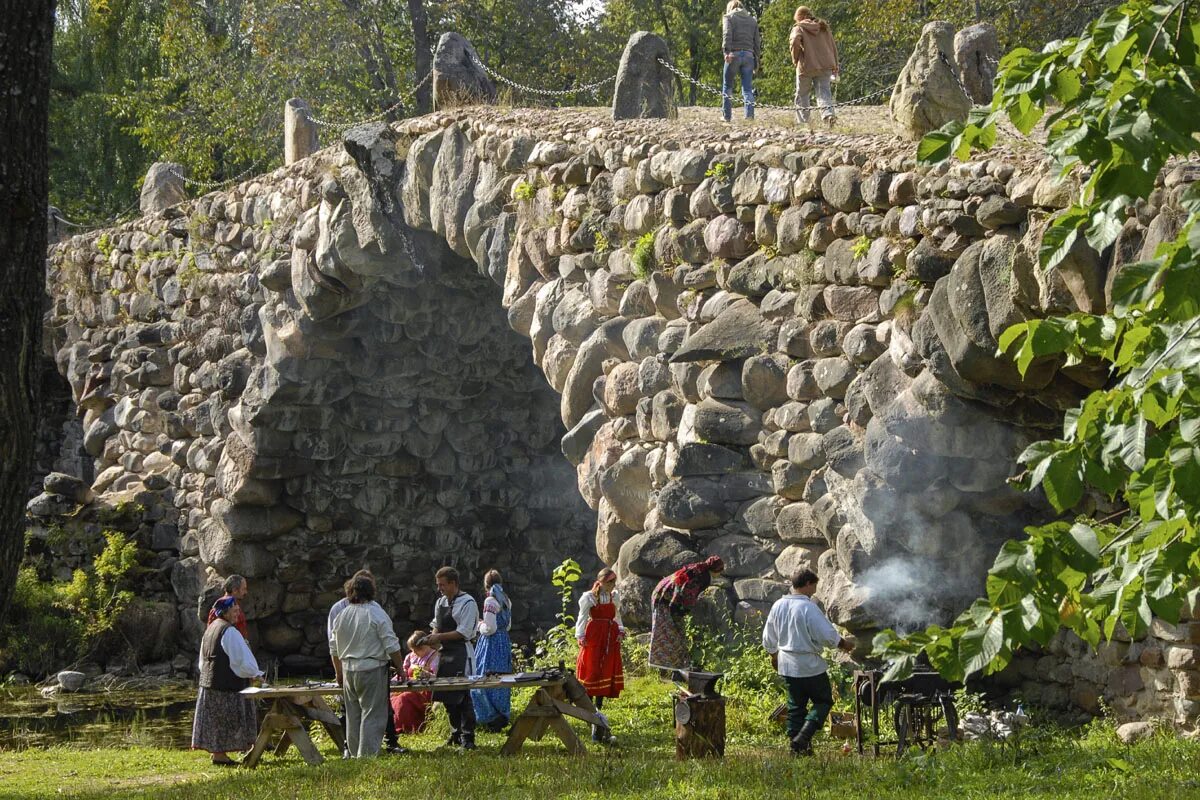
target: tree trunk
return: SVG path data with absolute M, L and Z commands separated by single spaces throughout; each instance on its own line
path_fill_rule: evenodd
M 706 697 L 699 695 L 679 695 L 676 701 L 676 760 L 695 758 L 720 758 L 724 756 L 726 732 L 725 697 Z
M 0 0 L 0 70 L 6 90 L 0 93 L 0 140 L 8 143 L 0 148 L 0 207 L 6 210 L 0 218 L 0 329 L 0 461 L 0 623 L 7 618 L 15 578 L 23 553 L 25 512 L 38 411 L 40 377 L 38 363 L 41 342 L 47 233 L 48 179 L 48 113 L 51 45 L 54 21 L 54 0 Z
M 412 25 L 414 48 L 415 80 L 422 83 L 416 92 L 417 110 L 419 114 L 428 114 L 432 108 L 432 80 L 424 80 L 432 68 L 432 57 L 428 33 L 428 20 L 423 0 L 407 0 Z

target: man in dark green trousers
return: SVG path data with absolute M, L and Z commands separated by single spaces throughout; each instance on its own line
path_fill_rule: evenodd
M 794 754 L 811 754 L 813 736 L 820 730 L 832 707 L 832 690 L 827 672 L 828 666 L 821 654 L 826 647 L 837 647 L 847 652 L 854 649 L 854 639 L 841 636 L 812 598 L 819 578 L 812 570 L 802 569 L 791 576 L 792 591 L 775 602 L 770 611 L 763 630 L 763 645 L 771 657 L 772 665 L 785 680 L 788 698 L 787 732 Z

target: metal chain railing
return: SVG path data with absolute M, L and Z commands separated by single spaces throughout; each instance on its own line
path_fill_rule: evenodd
M 938 59 L 946 66 L 958 87 L 965 97 L 974 105 L 974 98 L 959 76 L 958 68 L 948 57 L 944 52 L 938 49 Z
M 208 181 L 189 178 L 174 168 L 169 168 L 168 172 L 188 185 L 207 190 L 221 188 L 237 183 L 249 176 L 270 160 L 271 156 L 262 156 L 241 172 L 229 178 L 213 181 Z
M 432 68 L 420 81 L 415 84 L 410 92 L 403 94 L 396 103 L 369 117 L 349 122 L 334 122 L 318 118 L 310 113 L 309 117 L 317 126 L 337 131 L 342 131 L 365 124 L 383 119 L 394 111 L 415 101 L 417 93 L 432 77 L 433 73 Z
M 476 57 L 472 56 L 474 63 L 494 79 L 522 92 L 547 97 L 559 97 L 583 93 L 597 93 L 599 89 L 609 83 L 615 82 L 617 75 L 613 75 L 591 84 L 577 86 L 569 89 L 559 90 L 540 89 L 517 82 L 496 72 Z
M 117 223 L 132 210 L 140 206 L 140 198 L 139 198 L 114 215 L 103 221 L 91 224 L 76 222 L 68 219 L 56 208 L 52 208 L 52 217 L 66 226 L 86 231 L 97 230 L 104 228 L 110 227 Z
M 680 78 L 710 93 L 726 99 L 735 104 L 742 105 L 744 100 L 728 94 L 722 90 L 687 75 L 665 59 L 659 58 L 658 62 Z M 863 105 L 865 101 L 870 100 L 892 91 L 895 83 L 890 83 L 877 91 L 849 100 L 832 103 L 833 108 Z M 785 105 L 766 103 L 756 99 L 748 105 L 754 108 L 758 108 L 778 110 L 790 112 L 794 111 L 815 109 L 813 106 Z

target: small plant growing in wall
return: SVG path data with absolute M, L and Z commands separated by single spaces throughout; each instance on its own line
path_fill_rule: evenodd
M 96 242 L 96 250 L 102 255 L 105 260 L 109 259 L 114 248 L 114 245 L 108 233 L 102 233 L 98 238 Z
M 852 243 L 852 252 L 855 258 L 863 258 L 868 252 L 871 245 L 870 240 L 864 235 L 862 235 Z
M 654 251 L 655 237 L 653 232 L 648 232 L 639 237 L 634 246 L 631 256 L 633 267 L 633 274 L 640 279 L 648 278 L 655 265 L 655 256 Z
M 767 244 L 760 247 L 766 259 L 770 260 L 779 257 L 779 247 L 775 244 Z
M 513 197 L 520 201 L 528 201 L 534 198 L 537 190 L 534 184 L 525 179 L 521 179 L 514 187 L 513 192 Z
M 565 199 L 567 192 L 567 187 L 562 184 L 555 184 L 551 190 L 551 194 L 552 198 L 555 203 L 560 203 Z
M 200 271 L 197 265 L 194 253 L 189 250 L 184 256 L 182 265 L 177 274 L 178 281 L 181 287 L 188 288 L 194 284 L 199 277 Z
M 730 181 L 732 169 L 729 163 L 723 161 L 714 163 L 705 173 L 705 176 L 712 178 L 721 184 Z
M 608 252 L 611 248 L 611 244 L 608 238 L 603 232 L 598 230 L 594 234 L 594 249 L 595 253 L 599 254 Z

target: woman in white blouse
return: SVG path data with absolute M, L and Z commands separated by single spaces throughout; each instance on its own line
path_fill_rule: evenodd
M 201 641 L 199 665 L 199 689 L 193 725 L 192 748 L 205 750 L 212 753 L 212 764 L 229 766 L 237 764 L 226 754 L 231 751 L 244 751 L 253 746 L 257 735 L 257 718 L 253 700 L 240 694 L 241 689 L 249 687 L 251 680 L 263 675 L 245 639 L 236 627 L 242 613 L 234 598 L 228 595 L 218 600 L 213 608 L 214 616 Z
M 579 679 L 599 711 L 605 698 L 617 698 L 623 688 L 623 669 L 620 643 L 625 633 L 619 610 L 619 597 L 616 588 L 616 574 L 611 568 L 601 569 L 594 584 L 580 599 L 575 634 L 580 646 L 576 672 Z M 593 726 L 592 737 L 594 741 L 607 741 L 610 737 L 608 729 Z

